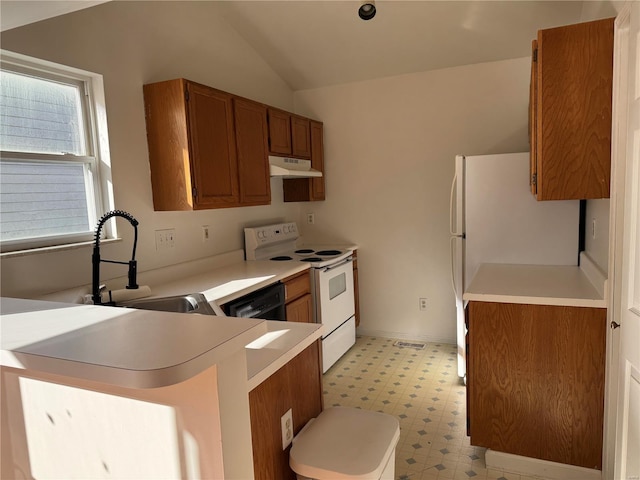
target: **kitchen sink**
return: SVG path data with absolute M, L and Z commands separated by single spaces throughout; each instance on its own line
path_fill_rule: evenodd
M 180 313 L 195 313 L 211 315 L 216 315 L 210 304 L 206 300 L 205 296 L 199 293 L 189 294 L 165 297 L 149 298 L 136 299 L 118 303 L 117 306 L 131 308 Z

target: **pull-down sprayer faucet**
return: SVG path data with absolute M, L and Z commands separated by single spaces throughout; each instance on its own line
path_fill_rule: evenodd
M 135 254 L 136 250 L 138 233 L 137 229 L 138 221 L 130 214 L 124 211 L 119 210 L 115 210 L 107 213 L 100 219 L 97 225 L 95 235 L 95 242 L 92 257 L 92 299 L 94 304 L 99 305 L 103 304 L 108 305 L 113 305 L 112 301 L 103 303 L 101 295 L 99 282 L 100 272 L 100 262 L 128 265 L 128 280 L 127 289 L 139 289 L 136 280 L 137 263 L 135 260 Z M 101 230 L 105 222 L 113 216 L 118 216 L 126 219 L 134 228 L 134 238 L 131 261 L 127 262 L 108 260 L 102 260 L 100 257 L 100 240 Z

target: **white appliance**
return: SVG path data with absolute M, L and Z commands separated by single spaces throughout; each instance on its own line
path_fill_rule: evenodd
M 245 254 L 248 261 L 257 260 L 287 262 L 309 262 L 312 272 L 311 279 L 314 310 L 314 321 L 325 326 L 322 339 L 323 353 L 323 374 L 355 343 L 355 301 L 353 271 L 353 250 L 332 245 L 298 245 L 299 235 L 296 223 L 291 222 L 244 229 L 245 239 Z
M 529 153 L 476 156 L 455 156 L 455 173 L 451 189 L 450 212 L 451 256 L 452 279 L 457 310 L 457 331 L 458 375 L 464 379 L 466 372 L 465 337 L 466 333 L 465 316 L 465 304 L 461 298 L 481 263 L 493 263 L 552 265 L 577 265 L 579 252 L 579 224 L 580 206 L 578 200 L 552 201 L 537 201 L 531 193 L 529 185 Z
M 304 177 L 308 178 L 315 177 L 322 177 L 322 172 L 312 168 L 310 160 L 283 157 L 269 156 L 270 176 L 275 176 L 287 178 L 299 178 Z

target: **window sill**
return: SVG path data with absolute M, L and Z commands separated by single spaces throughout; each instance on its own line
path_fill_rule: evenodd
M 92 247 L 95 242 L 93 241 L 87 241 L 85 242 L 81 242 L 69 244 L 20 250 L 0 253 L 0 259 L 4 259 L 41 254 L 54 253 L 88 247 Z M 101 246 L 107 244 L 121 242 L 122 238 L 115 238 L 113 239 L 107 239 L 99 241 Z

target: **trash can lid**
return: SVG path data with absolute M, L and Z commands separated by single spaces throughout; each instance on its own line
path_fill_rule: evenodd
M 294 439 L 290 454 L 290 467 L 298 474 L 317 479 L 379 479 L 398 441 L 400 433 L 399 422 L 395 417 L 382 413 L 347 407 L 332 407 L 325 410 L 316 418 L 311 420 Z

